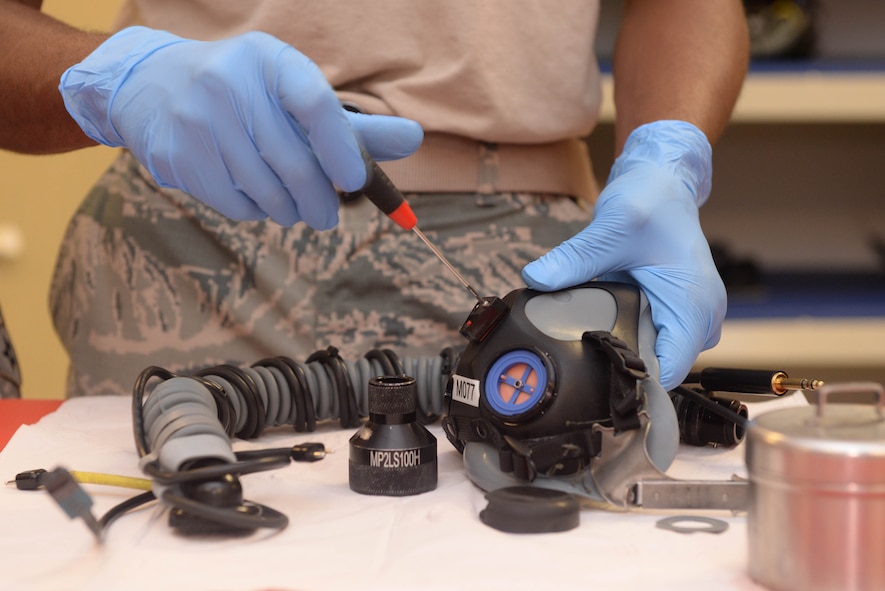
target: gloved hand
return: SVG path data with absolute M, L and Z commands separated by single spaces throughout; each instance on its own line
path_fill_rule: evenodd
M 250 33 L 216 42 L 199 42 L 143 27 L 130 27 L 112 36 L 91 54 L 63 74 L 59 87 L 68 111 L 88 136 L 101 144 L 127 147 L 162 186 L 185 191 L 223 214 L 237 220 L 271 219 L 285 226 L 302 220 L 316 229 L 328 229 L 337 223 L 338 200 L 335 188 L 356 192 L 366 181 L 366 168 L 360 153 L 359 141 L 376 160 L 401 158 L 418 149 L 424 134 L 417 122 L 395 117 L 362 115 L 345 111 L 317 65 L 293 48 L 268 34 Z
M 726 308 L 726 293 L 699 222 L 698 209 L 710 195 L 712 170 L 712 150 L 704 134 L 691 124 L 679 121 L 658 121 L 638 127 L 631 133 L 622 152 L 613 165 L 607 185 L 597 200 L 593 220 L 585 229 L 524 268 L 521 274 L 529 287 L 544 291 L 564 288 L 597 278 L 607 280 L 624 280 L 624 272 L 642 288 L 649 300 L 653 321 L 657 330 L 656 353 L 661 369 L 660 382 L 668 390 L 678 386 L 687 375 L 700 352 L 718 343 Z

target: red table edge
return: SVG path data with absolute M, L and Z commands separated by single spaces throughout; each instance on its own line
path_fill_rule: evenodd
M 20 426 L 34 424 L 42 417 L 56 410 L 64 401 L 59 399 L 0 399 L 0 452 L 4 448 Z

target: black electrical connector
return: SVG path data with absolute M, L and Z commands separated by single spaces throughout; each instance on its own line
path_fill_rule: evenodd
M 793 390 L 816 390 L 824 385 L 823 380 L 804 378 L 790 378 L 786 372 L 778 370 L 755 369 L 715 368 L 707 368 L 697 372 L 690 374 L 684 382 L 699 384 L 704 390 L 754 394 L 768 394 L 783 395 Z
M 81 518 L 93 533 L 98 541 L 102 541 L 102 526 L 90 510 L 93 504 L 92 499 L 79 485 L 69 471 L 63 468 L 56 468 L 50 472 L 46 472 L 40 479 L 46 490 L 71 519 Z
M 296 462 L 313 462 L 318 461 L 324 458 L 328 452 L 323 444 L 318 442 L 304 442 L 306 443 L 296 444 L 288 448 L 271 448 L 255 450 L 249 450 L 236 452 L 237 460 L 248 460 L 269 459 L 276 458 L 282 462 L 281 458 L 287 457 Z
M 460 329 L 460 333 L 469 340 L 476 343 L 482 342 L 502 320 L 509 311 L 509 307 L 505 301 L 497 297 L 486 297 L 475 305 Z
M 715 396 L 714 392 L 729 392 L 753 395 L 783 395 L 794 390 L 815 390 L 823 386 L 823 380 L 803 378 L 790 378 L 785 371 L 761 369 L 707 368 L 688 375 L 683 384 L 669 393 L 677 411 L 680 434 L 680 440 L 684 443 L 697 446 L 713 445 L 718 446 L 733 446 L 743 441 L 748 421 L 747 407 L 739 401 Z
M 300 462 L 314 462 L 325 458 L 327 451 L 322 443 L 309 442 L 307 443 L 293 445 L 291 449 L 291 457 L 293 461 Z
M 43 477 L 48 472 L 44 469 L 35 469 L 22 472 L 16 474 L 14 482 L 17 489 L 20 490 L 40 490 L 43 486 Z M 6 484 L 12 483 L 11 481 Z

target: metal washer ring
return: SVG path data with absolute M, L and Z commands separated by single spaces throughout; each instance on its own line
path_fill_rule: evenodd
M 680 533 L 693 533 L 698 532 L 716 534 L 724 532 L 728 529 L 729 524 L 724 520 L 700 516 L 685 515 L 681 516 L 673 516 L 660 519 L 656 523 L 656 527 Z M 684 522 L 691 522 L 697 524 L 703 524 L 708 527 L 691 527 L 687 526 L 683 527 L 678 524 Z

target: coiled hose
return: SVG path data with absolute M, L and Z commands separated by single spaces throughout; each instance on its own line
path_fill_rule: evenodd
M 265 358 L 247 367 L 223 365 L 202 370 L 192 377 L 179 376 L 159 367 L 148 367 L 137 379 L 133 394 L 133 421 L 139 457 L 151 455 L 159 459 L 161 470 L 177 471 L 198 458 L 212 457 L 235 462 L 230 443 L 230 438 L 251 439 L 259 437 L 265 428 L 292 424 L 296 431 L 314 431 L 318 421 L 338 419 L 342 428 L 356 428 L 368 413 L 368 382 L 373 376 L 409 374 L 417 383 L 419 417 L 424 422 L 432 422 L 441 414 L 446 383 L 457 360 L 455 349 L 447 348 L 435 357 L 399 357 L 389 349 L 373 349 L 357 360 L 343 360 L 334 347 L 315 352 L 303 362 L 284 357 Z M 147 396 L 147 384 L 153 377 L 163 379 Z
M 368 380 L 378 376 L 408 375 L 416 379 L 420 422 L 432 422 L 441 414 L 446 383 L 457 362 L 455 350 L 447 347 L 436 357 L 400 359 L 392 350 L 374 349 L 355 361 L 343 360 L 333 346 L 315 353 L 302 363 L 286 357 L 265 358 L 248 367 L 225 365 L 205 369 L 192 376 L 180 376 L 155 365 L 144 370 L 136 380 L 133 393 L 133 427 L 142 470 L 153 479 L 153 494 L 147 493 L 138 502 L 156 497 L 172 507 L 169 522 L 182 531 L 200 532 L 224 530 L 245 531 L 257 528 L 283 528 L 289 522 L 286 516 L 270 508 L 243 499 L 238 475 L 281 467 L 291 460 L 293 448 L 232 452 L 231 438 L 251 439 L 259 437 L 265 428 L 292 424 L 296 431 L 314 431 L 318 421 L 338 418 L 343 429 L 357 427 L 368 414 Z M 163 380 L 148 393 L 148 383 L 156 378 Z

